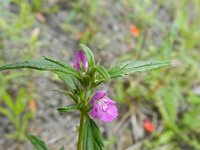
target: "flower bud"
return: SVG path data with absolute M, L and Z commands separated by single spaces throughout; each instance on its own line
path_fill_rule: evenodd
M 73 67 L 78 70 L 82 69 L 81 68 L 81 66 L 83 66 L 86 72 L 88 68 L 88 64 L 87 59 L 83 51 L 82 50 L 78 50 L 75 54 L 74 59 Z

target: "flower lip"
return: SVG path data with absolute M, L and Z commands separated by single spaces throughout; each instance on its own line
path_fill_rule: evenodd
M 90 112 L 90 116 L 94 118 L 99 119 L 102 121 L 106 122 L 110 122 L 117 118 L 118 114 L 118 109 L 117 109 L 115 101 L 112 100 L 107 97 L 107 93 L 104 91 L 98 91 L 98 93 L 97 91 L 93 97 L 90 102 L 92 105 L 93 106 Z
M 105 101 L 104 103 L 105 99 L 100 99 L 95 102 L 100 106 L 101 110 L 106 111 L 109 109 L 108 103 L 107 105 Z

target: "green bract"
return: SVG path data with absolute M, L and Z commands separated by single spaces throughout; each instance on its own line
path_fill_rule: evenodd
M 83 44 L 80 44 L 80 46 L 84 52 L 88 61 L 89 66 L 91 67 L 95 66 L 95 61 L 94 56 L 91 50 L 90 51 L 90 47 L 89 49 L 86 45 Z

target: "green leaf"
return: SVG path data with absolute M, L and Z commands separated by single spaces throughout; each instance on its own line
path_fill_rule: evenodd
M 90 51 L 90 47 L 89 49 L 86 45 L 83 44 L 80 44 L 80 46 L 84 52 L 86 56 L 89 66 L 92 67 L 95 65 L 95 61 L 94 56 L 91 50 Z
M 12 71 L 12 74 L 5 74 L 7 75 L 3 78 L 7 81 L 21 77 L 27 75 L 27 73 L 25 72 L 15 72 L 13 73 Z
M 25 137 L 25 133 L 28 127 L 29 123 L 29 121 L 27 120 L 25 121 L 21 124 L 19 130 L 18 128 L 18 133 L 22 135 L 21 136 Z
M 64 146 L 63 146 L 58 150 L 64 150 Z
M 74 94 L 72 92 L 61 90 L 52 90 L 58 92 L 67 96 L 73 100 L 74 102 L 78 102 L 77 101 L 75 98 Z
M 14 140 L 18 138 L 18 133 L 16 131 L 11 133 L 5 134 L 4 135 L 6 138 Z
M 30 141 L 34 146 L 36 150 L 48 150 L 48 149 L 44 141 L 43 141 L 39 138 L 33 135 L 28 135 L 28 138 Z
M 189 129 L 196 133 L 200 134 L 200 121 L 199 112 L 200 106 L 197 105 L 195 106 L 191 109 L 184 113 L 183 119 L 182 120 L 182 124 L 188 128 L 186 129 Z
M 0 107 L 0 114 L 2 114 L 8 118 L 14 125 L 15 122 L 15 117 L 11 111 L 7 109 L 3 108 Z
M 77 81 L 75 77 L 71 75 L 60 73 L 59 72 L 58 76 L 65 84 L 65 85 L 71 89 L 75 89 L 75 87 L 76 89 L 75 84 Z
M 14 111 L 15 110 L 15 106 L 13 105 L 15 105 L 14 102 L 14 101 L 10 95 L 6 92 L 4 92 L 3 96 L 3 100 L 10 110 Z
M 78 110 L 78 106 L 67 106 L 65 107 L 61 107 L 56 109 L 60 112 L 69 112 L 73 111 Z
M 70 72 L 72 73 L 68 73 L 76 76 L 79 76 L 78 72 L 75 70 L 77 69 L 75 69 L 69 65 L 64 62 L 60 60 L 57 60 L 52 58 L 46 57 L 44 55 L 45 60 L 47 60 L 58 65 L 63 67 L 69 71 Z
M 79 77 L 79 75 L 77 71 L 72 67 L 60 61 L 53 59 L 45 57 L 43 57 L 41 58 L 28 61 L 23 61 L 12 64 L 5 65 L 0 67 L 0 71 L 3 70 L 11 69 L 28 68 L 32 69 L 48 71 L 56 73 L 62 73 L 74 75 L 74 76 Z
M 24 88 L 20 88 L 18 92 L 18 93 L 15 105 L 15 109 L 14 110 L 16 115 L 20 115 L 24 110 L 25 112 L 25 110 L 27 107 L 28 102 L 27 97 L 25 94 L 25 89 Z
M 175 135 L 173 134 L 176 134 L 172 131 L 170 130 L 168 131 L 167 131 L 161 134 L 159 138 L 156 142 L 158 145 L 159 143 L 159 145 L 168 143 Z
M 105 81 L 109 81 L 110 80 L 110 76 L 107 70 L 102 66 L 96 65 L 98 66 L 95 66 L 96 69 L 103 78 Z
M 137 72 L 143 72 L 159 68 L 170 65 L 170 62 L 166 61 L 129 61 L 124 63 L 123 63 L 113 67 L 112 68 L 108 70 L 108 72 L 111 78 L 115 78 L 120 77 L 126 75 L 133 74 Z
M 22 122 L 27 121 L 32 118 L 33 114 L 32 112 L 27 112 L 27 113 L 23 115 L 22 120 Z
M 103 150 L 104 145 L 102 136 L 98 127 L 94 121 L 88 117 L 86 119 L 84 131 L 83 146 L 83 150 Z

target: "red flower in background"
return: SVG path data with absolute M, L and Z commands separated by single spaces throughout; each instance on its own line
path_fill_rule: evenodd
M 154 125 L 150 120 L 146 119 L 145 118 L 143 125 L 146 132 L 151 133 L 154 131 L 155 127 Z
M 130 30 L 131 34 L 136 37 L 139 36 L 140 33 L 138 28 L 133 24 L 132 26 L 131 24 Z

